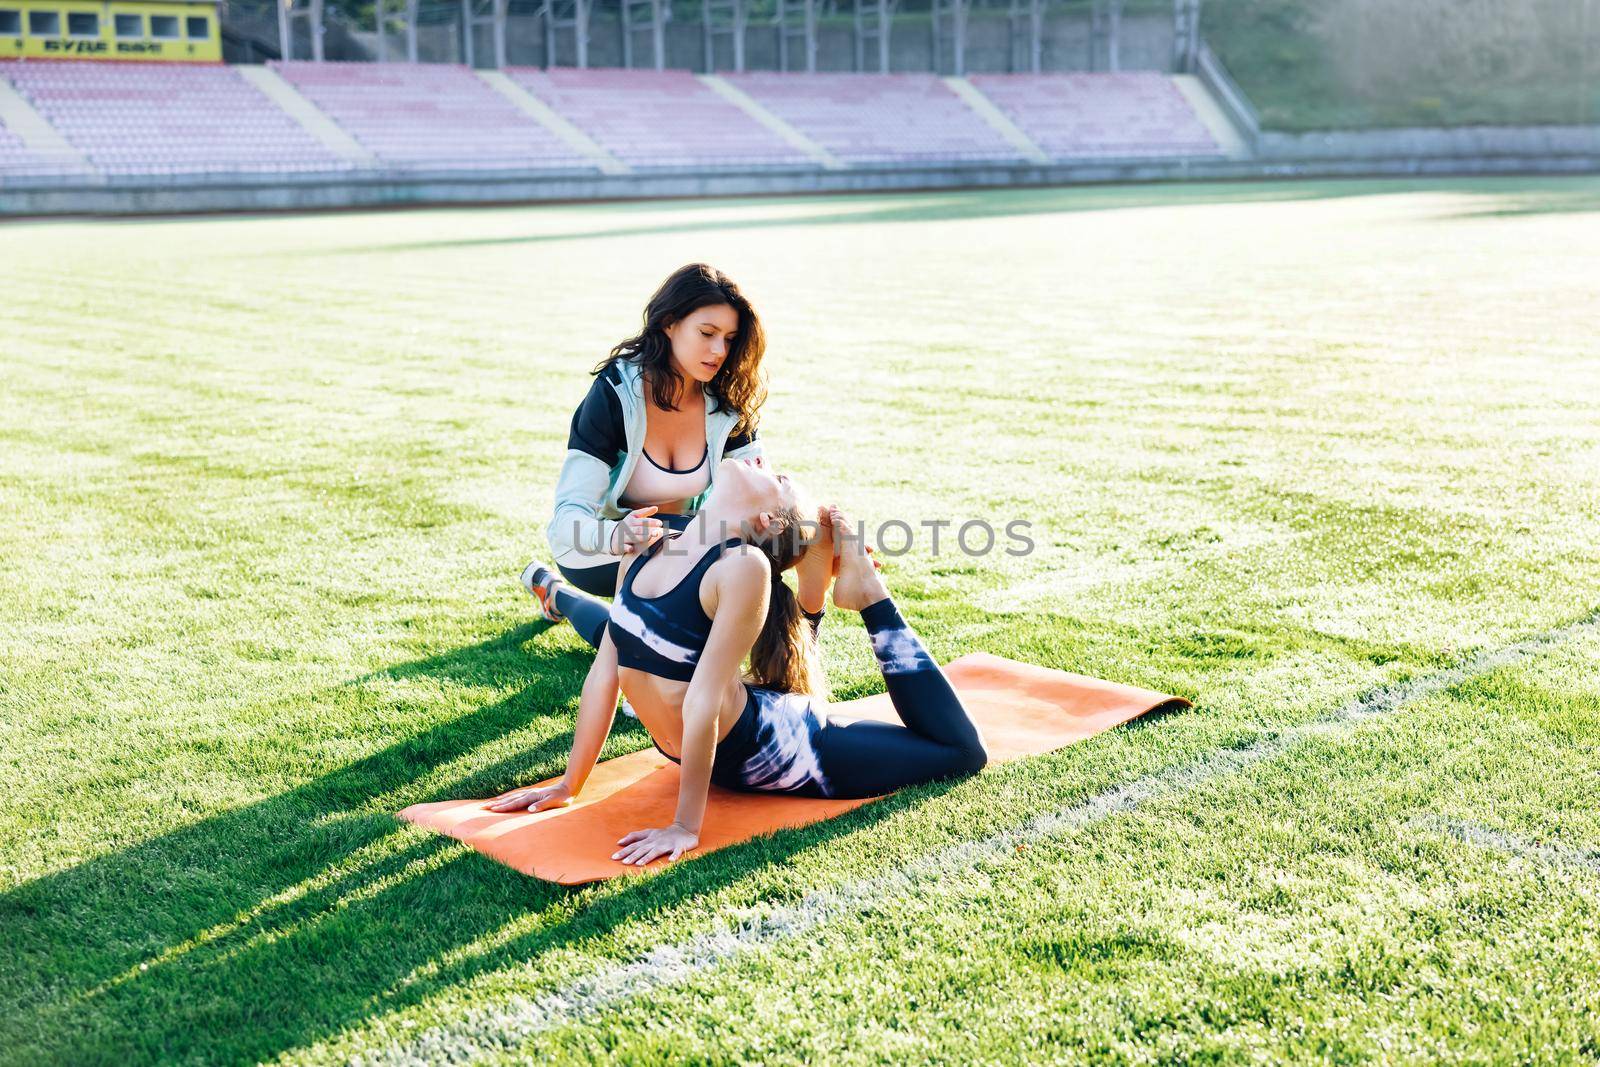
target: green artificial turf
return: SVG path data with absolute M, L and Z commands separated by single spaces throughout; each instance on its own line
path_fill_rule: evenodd
M 0 445 L 0 1063 L 326 1063 L 400 1047 L 441 1025 L 474 1054 L 535 1062 L 1322 1061 L 1592 1062 L 1600 1053 L 1600 869 L 1582 862 L 1600 849 L 1600 632 L 1565 628 L 1600 608 L 1600 366 L 1595 357 L 1600 180 L 1502 180 L 1107 188 L 270 217 L 11 224 L 1 227 Z M 561 772 L 588 652 L 571 631 L 539 623 L 515 576 L 542 541 L 569 418 L 595 360 L 635 328 L 645 298 L 673 268 L 700 259 L 730 272 L 764 315 L 772 389 L 761 432 L 778 465 L 864 520 L 1032 522 L 1029 555 L 931 553 L 927 535 L 885 568 L 904 611 L 941 661 L 975 649 L 1178 693 L 1196 707 L 958 782 L 915 788 L 830 822 L 684 861 L 663 873 L 570 891 L 528 879 L 391 815 L 407 803 L 489 793 Z M 1312 731 L 1280 752 L 1067 831 L 965 859 L 955 849 L 1125 785 L 1326 718 L 1356 698 L 1555 629 L 1562 639 L 1378 717 Z M 500 1047 L 507 1009 L 745 919 L 868 884 L 868 904 Z M 858 623 L 835 611 L 823 629 L 831 682 L 842 699 L 882 688 Z M 1451 835 L 1464 824 L 1579 858 L 1563 865 Z M 936 873 L 910 885 L 873 881 L 931 855 Z M 619 720 L 609 754 L 649 744 L 636 723 Z

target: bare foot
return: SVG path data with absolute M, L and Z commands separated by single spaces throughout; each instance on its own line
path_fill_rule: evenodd
M 859 611 L 889 596 L 888 591 L 877 571 L 875 564 L 868 554 L 863 537 L 853 523 L 835 506 L 831 511 L 832 528 L 840 559 L 839 573 L 833 587 L 833 602 L 837 608 Z
M 818 507 L 816 535 L 795 566 L 799 601 L 804 612 L 814 613 L 824 609 L 828 589 L 838 569 L 831 526 L 831 516 L 827 507 Z

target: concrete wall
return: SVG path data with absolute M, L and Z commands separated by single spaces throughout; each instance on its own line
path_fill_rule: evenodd
M 188 213 L 193 212 L 338 209 L 380 206 L 587 200 L 1043 186 L 1089 183 L 1313 177 L 1600 173 L 1600 132 L 1588 128 L 1547 142 L 1573 151 L 1518 154 L 1516 137 L 1494 145 L 1495 153 L 1467 155 L 1416 154 L 1390 157 L 1315 155 L 1238 160 L 1117 160 L 1045 165 L 1018 163 L 860 168 L 832 171 L 805 169 L 610 176 L 595 174 L 457 174 L 407 175 L 388 173 L 273 179 L 127 181 L 72 185 L 38 180 L 0 184 L 0 216 Z M 1536 147 L 1542 134 L 1529 133 L 1525 147 Z M 1422 131 L 1444 136 L 1457 131 Z
M 1600 156 L 1600 127 L 1545 126 L 1541 127 L 1500 127 L 1418 128 L 1383 130 L 1325 131 L 1297 134 L 1263 132 L 1258 139 L 1257 152 L 1262 159 L 1285 160 L 1386 160 L 1419 159 L 1438 160 L 1507 157 L 1546 158 Z

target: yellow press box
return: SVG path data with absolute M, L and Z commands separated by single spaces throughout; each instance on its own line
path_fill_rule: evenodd
M 213 0 L 111 0 L 104 2 L 73 0 L 0 0 L 0 60 L 16 58 L 220 62 L 222 57 L 217 3 Z

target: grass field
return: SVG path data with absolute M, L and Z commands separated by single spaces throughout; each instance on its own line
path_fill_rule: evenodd
M 1089 189 L 123 222 L 57 222 L 0 226 L 4 419 L 0 427 L 0 1063 L 493 1062 L 775 1063 L 1360 1061 L 1595 1062 L 1600 1052 L 1600 357 L 1600 180 L 1573 179 Z M 529 880 L 391 815 L 411 802 L 487 793 L 561 772 L 587 653 L 573 633 L 536 622 L 515 573 L 542 539 L 569 416 L 595 360 L 634 327 L 646 296 L 670 270 L 698 259 L 738 278 L 766 319 L 773 387 L 762 432 L 781 466 L 866 519 L 1033 521 L 1029 556 L 931 554 L 926 538 L 886 568 L 904 611 L 942 661 L 976 649 L 1184 694 L 1196 707 L 960 782 L 913 789 L 833 821 L 577 892 Z M 823 632 L 835 694 L 848 699 L 881 686 L 859 625 L 836 612 Z M 623 719 L 608 752 L 649 744 Z

